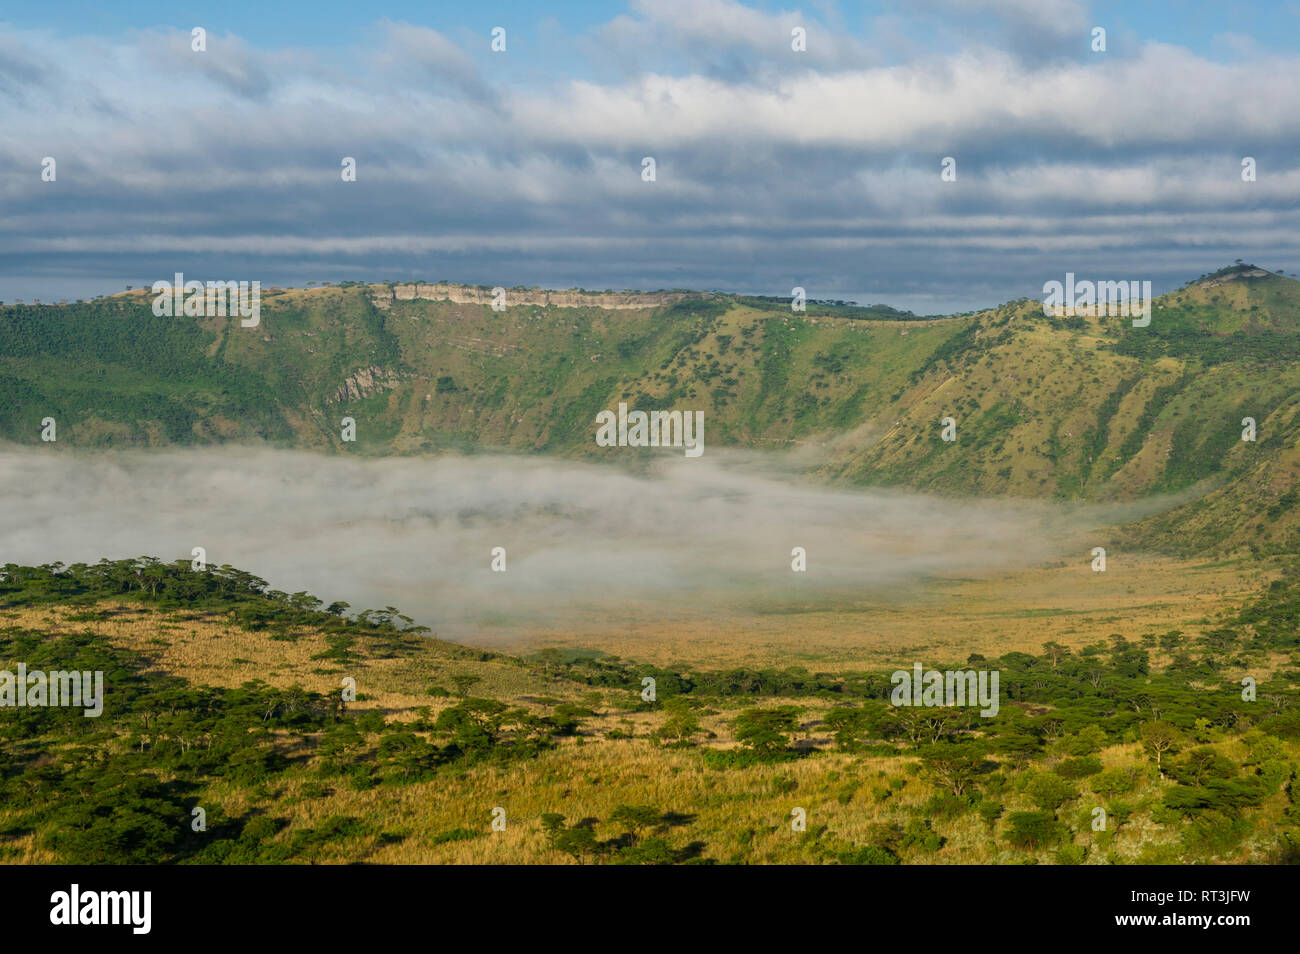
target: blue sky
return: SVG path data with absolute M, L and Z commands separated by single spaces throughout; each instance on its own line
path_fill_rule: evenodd
M 159 0 L 106 4 L 99 0 L 56 1 L 12 6 L 2 19 L 25 29 L 48 29 L 65 36 L 88 34 L 110 36 L 134 29 L 159 28 L 191 23 L 239 33 L 253 45 L 269 48 L 287 45 L 347 46 L 380 16 L 452 32 L 463 29 L 481 34 L 499 24 L 518 31 L 521 40 L 536 40 L 544 34 L 543 23 L 553 22 L 567 32 L 578 33 L 599 26 L 626 10 L 625 4 L 603 0 L 567 0 L 543 3 L 536 0 L 482 0 L 473 4 L 419 0 L 391 0 L 375 5 L 353 2 L 286 0 L 270 4 L 264 0 L 231 0 L 218 4 Z M 1237 33 L 1267 48 L 1294 51 L 1300 43 L 1300 4 L 1290 0 L 1237 4 L 1199 0 L 1184 2 L 1139 2 L 1114 0 L 1086 5 L 1096 23 L 1176 44 L 1202 55 L 1224 54 L 1218 38 Z M 816 2 L 804 4 L 750 3 L 754 9 L 771 12 L 802 9 L 815 15 L 834 9 L 838 25 L 867 40 L 873 20 L 892 15 L 912 24 L 904 30 L 917 42 L 925 42 L 936 20 L 946 19 L 965 25 L 989 14 L 977 7 L 906 2 Z
M 290 284 L 343 279 L 419 279 L 592 288 L 712 288 L 783 295 L 800 284 L 813 296 L 882 301 L 924 312 L 962 310 L 1030 294 L 1064 273 L 1151 280 L 1160 292 L 1239 258 L 1300 272 L 1300 3 L 1089 3 L 1084 0 L 913 0 L 907 3 L 740 3 L 735 0 L 632 0 L 628 3 L 233 3 L 49 3 L 10 8 L 0 22 L 0 300 L 79 297 L 147 283 L 174 273 Z M 357 182 L 340 181 L 341 157 L 357 158 Z M 492 27 L 507 29 L 507 53 L 489 50 Z M 807 51 L 790 50 L 792 26 L 807 30 Z M 940 181 L 940 161 L 957 159 L 957 181 Z M 207 50 L 191 50 L 191 27 L 208 30 Z M 1095 26 L 1107 29 L 1105 53 L 1089 48 Z M 43 158 L 57 160 L 56 181 L 41 181 Z M 1256 160 L 1257 180 L 1242 182 L 1242 158 Z M 644 157 L 656 158 L 656 181 L 641 180 Z

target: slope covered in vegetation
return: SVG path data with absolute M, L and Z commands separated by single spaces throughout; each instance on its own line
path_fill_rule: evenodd
M 975 315 L 930 320 L 878 308 L 816 305 L 797 315 L 775 300 L 692 294 L 658 308 L 518 305 L 497 313 L 488 305 L 424 299 L 388 300 L 386 286 L 350 285 L 269 293 L 257 329 L 227 318 L 163 319 L 152 317 L 148 294 L 133 293 L 76 305 L 9 305 L 0 314 L 0 438 L 39 444 L 42 420 L 55 418 L 60 446 L 256 441 L 365 454 L 464 452 L 495 449 L 597 457 L 595 414 L 618 407 L 704 411 L 706 448 L 800 449 L 807 466 L 835 482 L 896 485 L 942 493 L 1118 501 L 1185 491 L 1198 500 L 1139 529 L 1139 542 L 1174 551 L 1218 547 L 1292 552 L 1300 545 L 1295 454 L 1300 362 L 1300 282 L 1246 266 L 1233 266 L 1154 301 L 1151 325 L 1134 329 L 1127 318 L 1047 318 L 1036 300 L 1018 301 Z M 342 441 L 342 419 L 356 421 L 356 442 Z M 1255 420 L 1257 440 L 1242 441 L 1245 417 Z M 940 437 L 946 417 L 956 424 L 956 442 Z
M 1295 862 L 1300 856 L 1296 772 L 1300 751 L 1298 575 L 1289 574 L 1201 632 L 1129 632 L 1075 652 L 1050 642 L 1039 652 L 950 661 L 952 665 L 1001 670 L 1002 706 L 992 719 L 963 708 L 893 706 L 889 672 L 811 672 L 802 668 L 676 670 L 583 653 L 548 652 L 526 659 L 451 646 L 413 630 L 394 608 L 348 615 L 348 607 L 270 590 L 265 582 L 227 566 L 204 571 L 142 559 L 73 566 L 4 567 L 0 575 L 0 669 L 85 669 L 105 672 L 104 712 L 98 719 L 69 708 L 8 709 L 0 723 L 0 860 L 12 862 L 546 862 L 673 863 L 834 862 L 850 864 L 967 863 Z M 346 702 L 340 685 L 354 679 L 357 697 Z M 804 831 L 791 824 L 795 808 L 807 817 Z M 646 678 L 655 680 L 656 698 L 642 696 Z M 1247 674 L 1258 682 L 1257 693 L 1242 693 Z

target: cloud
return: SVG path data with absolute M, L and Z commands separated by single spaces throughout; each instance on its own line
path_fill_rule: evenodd
M 622 65 L 612 79 L 582 62 L 546 74 L 459 46 L 444 32 L 385 20 L 341 51 L 252 47 L 236 35 L 209 35 L 208 53 L 192 53 L 186 32 L 146 32 L 111 38 L 64 37 L 0 26 L 0 119 L 0 232 L 0 298 L 57 298 L 102 276 L 104 292 L 185 271 L 291 284 L 342 278 L 442 278 L 510 285 L 713 288 L 772 293 L 801 283 L 822 298 L 862 294 L 903 305 L 919 296 L 963 309 L 1018 296 L 1067 266 L 1098 272 L 1141 264 L 1161 291 L 1239 256 L 1294 267 L 1300 162 L 1300 57 L 1273 53 L 1225 63 L 1156 41 L 1104 61 L 1062 56 L 1048 63 L 981 41 L 953 51 L 929 49 L 887 64 L 826 11 L 761 11 L 727 0 L 673 3 L 639 5 L 571 42 L 575 58 L 600 46 Z M 1071 25 L 1081 16 L 1075 3 L 993 7 L 956 0 L 927 14 Z M 809 55 L 789 51 L 789 26 L 808 23 Z M 343 184 L 338 173 L 342 156 L 357 158 L 358 180 Z M 958 161 L 958 181 L 940 182 L 939 161 L 949 155 Z M 1240 159 L 1258 159 L 1259 181 L 1241 182 Z M 58 182 L 40 181 L 40 159 L 57 158 Z M 639 177 L 645 155 L 657 160 L 656 182 Z
M 615 148 L 634 142 L 652 143 L 663 150 L 710 140 L 743 147 L 782 145 L 851 149 L 875 155 L 918 149 L 959 148 L 1017 140 L 1059 153 L 1078 148 L 1157 147 L 1249 138 L 1273 144 L 1300 136 L 1300 114 L 1292 110 L 1300 77 L 1300 59 L 1276 59 L 1229 65 L 1213 63 L 1174 47 L 1149 43 L 1138 57 L 1103 70 L 1082 64 L 1058 64 L 1049 70 L 1029 66 L 1002 52 L 983 50 L 911 65 L 829 73 L 792 73 L 768 85 L 740 83 L 699 75 L 646 74 L 619 86 L 577 81 L 561 92 L 522 93 L 516 100 L 514 122 L 540 140 L 577 138 Z
M 730 81 L 808 69 L 859 67 L 875 63 L 880 57 L 867 44 L 817 18 L 796 10 L 766 13 L 733 0 L 633 0 L 633 15 L 619 15 L 586 36 L 583 48 L 598 61 L 616 64 L 627 73 L 654 69 L 657 64 L 675 62 Z M 798 27 L 804 30 L 805 48 L 797 53 L 792 47 L 792 32 Z
M 484 103 L 494 100 L 493 91 L 483 79 L 474 61 L 448 38 L 430 28 L 384 20 L 381 24 L 384 45 L 371 59 L 378 67 L 400 79 L 413 80 L 417 88 L 436 93 L 460 94 L 474 102 Z M 423 84 L 432 79 L 435 84 L 430 88 Z
M 907 8 L 915 16 L 929 16 L 934 31 L 949 37 L 961 37 L 967 45 L 977 38 L 982 43 L 1012 51 L 1019 58 L 1042 63 L 1058 57 L 1076 55 L 1090 49 L 1091 29 L 1095 24 L 1089 17 L 1086 5 L 1078 0 L 918 0 Z
M 183 72 L 194 69 L 212 81 L 214 85 L 234 94 L 238 97 L 253 100 L 265 100 L 271 89 L 271 79 L 260 61 L 265 57 L 254 54 L 242 38 L 232 34 L 210 35 L 205 40 L 206 50 L 196 52 L 192 47 L 192 34 L 182 31 L 147 35 L 142 42 L 162 52 L 161 60 L 169 70 Z
M 84 454 L 6 447 L 0 455 L 0 563 L 84 562 L 144 555 L 190 560 L 193 547 L 204 547 L 210 564 L 235 564 L 286 592 L 306 589 L 327 600 L 344 599 L 356 609 L 394 605 L 445 635 L 472 640 L 479 625 L 666 616 L 708 616 L 724 606 L 743 609 L 787 601 L 902 597 L 929 576 L 981 574 L 1057 556 L 1071 534 L 1121 511 L 1005 501 L 949 500 L 896 492 L 835 490 L 796 478 L 790 458 L 709 451 L 699 459 L 663 458 L 649 474 L 534 457 L 476 456 L 464 458 L 363 460 L 254 448 Z M 791 572 L 791 550 L 800 545 L 808 554 L 807 574 Z M 506 548 L 507 572 L 490 570 L 492 548 Z
M 1029 27 L 1050 35 L 1061 36 L 1077 33 L 1089 24 L 1086 5 L 1078 0 L 924 0 L 925 4 L 947 11 L 970 15 L 995 17 L 1004 25 Z
M 0 94 L 19 103 L 26 103 L 25 93 L 28 89 L 49 81 L 54 68 L 33 56 L 18 36 L 0 34 Z

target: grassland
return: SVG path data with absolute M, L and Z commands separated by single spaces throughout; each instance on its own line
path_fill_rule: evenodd
M 1249 862 L 1294 860 L 1299 822 L 1293 785 L 1300 748 L 1294 575 L 1252 587 L 1237 567 L 1159 565 L 1167 584 L 1193 576 L 1204 594 L 1219 588 L 1220 603 L 1195 600 L 1203 616 L 1182 633 L 1121 609 L 1104 622 L 1073 605 L 1036 606 L 1056 586 L 1035 573 L 1017 575 L 1002 591 L 1020 596 L 967 609 L 967 618 L 1076 628 L 1079 640 L 1109 634 L 1072 650 L 1047 638 L 985 658 L 977 646 L 936 643 L 934 617 L 916 609 L 910 638 L 897 623 L 892 650 L 938 666 L 948 662 L 1003 669 L 1002 715 L 988 722 L 956 711 L 899 710 L 885 703 L 889 652 L 866 658 L 828 656 L 807 667 L 790 666 L 788 647 L 722 664 L 659 666 L 555 649 L 520 656 L 475 650 L 391 627 L 330 622 L 298 597 L 198 595 L 192 572 L 144 566 L 154 581 L 115 595 L 52 585 L 48 574 L 6 566 L 1 659 L 9 664 L 23 637 L 110 653 L 139 686 L 124 712 L 109 698 L 104 726 L 74 715 L 38 723 L 9 717 L 0 740 L 6 759 L 0 794 L 0 859 L 12 863 L 141 859 L 106 836 L 140 820 L 184 831 L 193 804 L 207 811 L 208 831 L 148 841 L 161 860 L 321 863 L 1022 863 Z M 474 753 L 459 714 L 487 701 L 512 714 L 493 747 Z M 188 716 L 233 693 L 258 696 L 248 728 L 232 730 Z M 79 778 L 100 778 L 102 815 L 75 815 L 82 827 L 66 834 Z M 742 727 L 755 713 L 789 714 L 776 746 L 758 747 Z M 1169 725 L 1179 740 L 1158 772 L 1143 727 Z M 305 700 L 335 697 L 344 676 L 357 680 L 356 701 L 308 711 Z M 132 806 L 133 788 L 144 777 L 174 795 Z M 1260 680 L 1260 700 L 1244 704 L 1236 687 L 1242 672 Z M 972 760 L 964 780 L 942 770 L 953 753 Z M 639 692 L 647 672 L 659 679 L 661 696 L 648 703 Z M 225 751 L 217 762 L 188 757 L 206 746 Z M 670 730 L 685 711 L 693 724 L 683 739 Z M 791 828 L 795 808 L 806 812 L 806 831 Z M 1099 806 L 1110 820 L 1104 832 L 1092 828 Z M 505 810 L 504 831 L 491 827 L 496 809 Z M 291 719 L 272 715 L 294 699 Z
M 563 628 L 534 625 L 521 629 L 479 627 L 461 637 L 473 643 L 527 652 L 543 648 L 592 650 L 668 666 L 766 666 L 784 661 L 835 668 L 869 665 L 894 667 L 918 657 L 960 659 L 972 652 L 993 656 L 1008 651 L 1037 652 L 1047 640 L 1077 648 L 1109 638 L 1113 632 L 1140 633 L 1191 630 L 1234 608 L 1277 573 L 1246 559 L 1216 563 L 1137 554 L 1104 573 L 1093 573 L 1088 563 L 1034 567 L 954 580 L 932 580 L 885 595 L 841 605 L 774 604 L 764 611 L 675 618 L 661 616 L 613 626 L 601 621 L 567 622 Z

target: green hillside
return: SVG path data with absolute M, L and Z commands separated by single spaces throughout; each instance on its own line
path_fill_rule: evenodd
M 1300 282 L 1240 264 L 1209 275 L 1155 301 L 1150 327 L 1134 329 L 1126 318 L 1048 318 L 1036 300 L 1020 300 L 970 317 L 924 318 L 886 308 L 815 304 L 795 315 L 779 300 L 711 294 L 673 294 L 654 307 L 631 307 L 617 297 L 574 293 L 575 306 L 516 304 L 499 313 L 486 304 L 394 297 L 389 286 L 346 285 L 264 293 L 260 327 L 242 329 L 237 318 L 155 319 L 147 292 L 135 292 L 73 305 L 11 305 L 0 308 L 0 439 L 39 444 L 41 419 L 56 418 L 60 446 L 148 445 L 248 441 L 366 454 L 465 452 L 493 448 L 597 458 L 610 452 L 594 444 L 594 415 L 625 400 L 630 408 L 703 410 L 706 448 L 806 449 L 819 476 L 852 484 L 894 484 L 933 492 L 1120 501 L 1196 488 L 1198 499 L 1141 527 L 1142 540 L 1171 550 L 1223 544 L 1291 549 L 1300 544 L 1291 505 L 1299 492 L 1294 434 L 1300 387 Z M 342 443 L 339 424 L 345 416 L 357 421 L 356 443 Z M 1258 422 L 1258 441 L 1241 441 L 1243 417 Z M 957 441 L 942 441 L 940 420 L 956 420 Z

